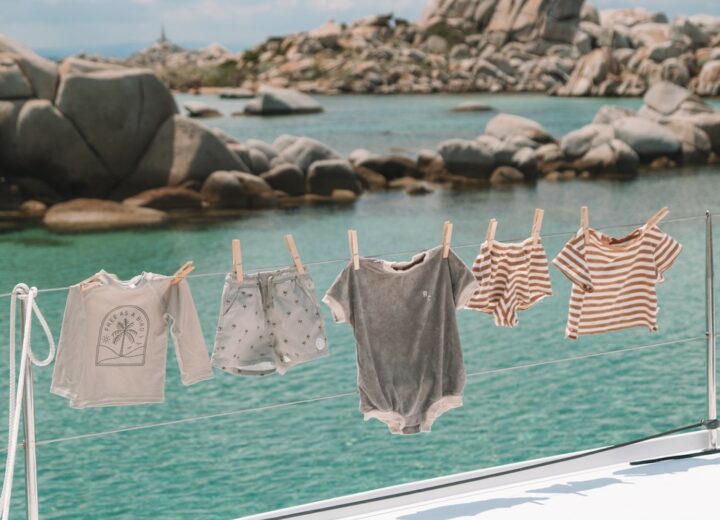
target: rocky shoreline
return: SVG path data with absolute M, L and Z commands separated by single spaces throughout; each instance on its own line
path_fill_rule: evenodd
M 720 16 L 701 15 L 669 19 L 664 13 L 640 8 L 598 10 L 581 0 L 551 0 L 540 2 L 529 0 L 430 0 L 417 23 L 388 14 L 371 16 L 347 24 L 330 21 L 312 30 L 270 38 L 241 53 L 232 53 L 218 43 L 201 50 L 185 50 L 163 38 L 149 48 L 115 64 L 153 69 L 172 89 L 195 90 L 205 87 L 234 87 L 238 93 L 254 92 L 263 84 L 317 94 L 359 93 L 398 94 L 448 92 L 537 92 L 568 96 L 641 96 L 655 83 L 668 80 L 703 96 L 720 95 Z M 103 57 L 84 57 L 106 61 Z
M 365 191 L 403 189 L 412 196 L 428 193 L 440 186 L 455 188 L 487 188 L 539 181 L 565 181 L 578 178 L 631 178 L 643 169 L 716 163 L 720 154 L 720 113 L 690 90 L 667 80 L 650 86 L 637 113 L 611 104 L 600 108 L 592 123 L 562 136 L 553 136 L 537 122 L 513 114 L 497 113 L 476 139 L 449 139 L 413 157 L 379 155 L 367 150 L 356 150 L 346 158 L 328 145 L 306 136 L 281 135 L 270 144 L 253 138 L 242 141 L 180 114 L 170 90 L 153 71 L 70 58 L 58 63 L 46 60 L 14 41 L 0 35 L 0 218 L 2 227 L 41 220 L 50 230 L 70 232 L 164 225 L 179 218 L 208 218 L 247 211 L 304 204 L 351 204 Z M 253 114 L 318 112 L 319 103 L 300 92 L 275 87 L 262 90 L 249 104 Z M 202 116 L 207 107 L 191 106 Z

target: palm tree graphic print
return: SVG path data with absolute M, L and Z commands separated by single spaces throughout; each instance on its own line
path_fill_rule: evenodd
M 114 344 L 117 344 L 120 340 L 120 347 L 119 356 L 124 358 L 124 349 L 126 341 L 134 342 L 138 332 L 132 327 L 136 324 L 133 322 L 129 322 L 127 318 L 124 318 L 123 320 L 116 323 L 116 329 L 112 334 Z
M 143 309 L 135 306 L 122 306 L 112 310 L 103 318 L 100 328 L 96 357 L 96 366 L 144 366 L 147 342 L 148 322 L 147 315 Z

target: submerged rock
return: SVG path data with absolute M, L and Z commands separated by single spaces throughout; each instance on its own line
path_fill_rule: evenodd
M 43 222 L 51 230 L 61 232 L 74 232 L 103 231 L 135 227 L 156 226 L 167 222 L 167 214 L 159 210 L 132 206 L 111 201 L 95 199 L 75 199 L 54 205 L 44 215 Z
M 129 198 L 124 200 L 122 204 L 138 207 L 144 207 L 166 211 L 187 209 L 194 210 L 198 210 L 202 208 L 202 198 L 198 192 L 181 186 L 168 186 L 144 191 Z
M 219 117 L 223 114 L 219 110 L 205 103 L 196 101 L 188 101 L 183 104 L 183 108 L 187 111 L 188 117 L 197 118 L 208 118 Z
M 450 112 L 485 112 L 494 111 L 493 107 L 482 103 L 472 102 L 464 102 L 452 108 Z

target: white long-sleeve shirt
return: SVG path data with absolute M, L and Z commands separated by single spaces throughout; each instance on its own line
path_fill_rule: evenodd
M 182 381 L 186 386 L 213 377 L 211 364 L 188 283 L 184 280 L 175 286 L 171 284 L 172 277 L 148 273 L 143 273 L 125 282 L 112 274 L 102 271 L 96 275 L 98 281 L 83 290 L 79 284 L 70 287 L 65 312 L 50 392 L 70 400 L 70 405 L 75 408 L 163 402 L 166 365 L 167 333 L 173 338 Z

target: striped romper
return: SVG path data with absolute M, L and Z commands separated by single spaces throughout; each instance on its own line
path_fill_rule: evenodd
M 552 262 L 573 283 L 570 300 L 566 336 L 572 340 L 584 335 L 597 334 L 637 327 L 646 327 L 652 331 L 657 331 L 657 303 L 656 284 L 663 281 L 664 272 L 670 268 L 683 248 L 679 243 L 655 226 L 648 228 L 646 224 L 623 238 L 614 238 L 593 229 L 588 229 L 587 234 L 581 229 L 564 247 Z
M 474 293 L 466 308 L 494 315 L 496 326 L 513 327 L 518 323 L 517 311 L 526 310 L 547 296 L 552 295 L 546 252 L 539 239 L 535 240 L 531 237 L 519 243 L 502 243 L 491 239 L 482 244 L 480 252 L 473 264 L 473 273 L 480 285 L 479 289 Z

